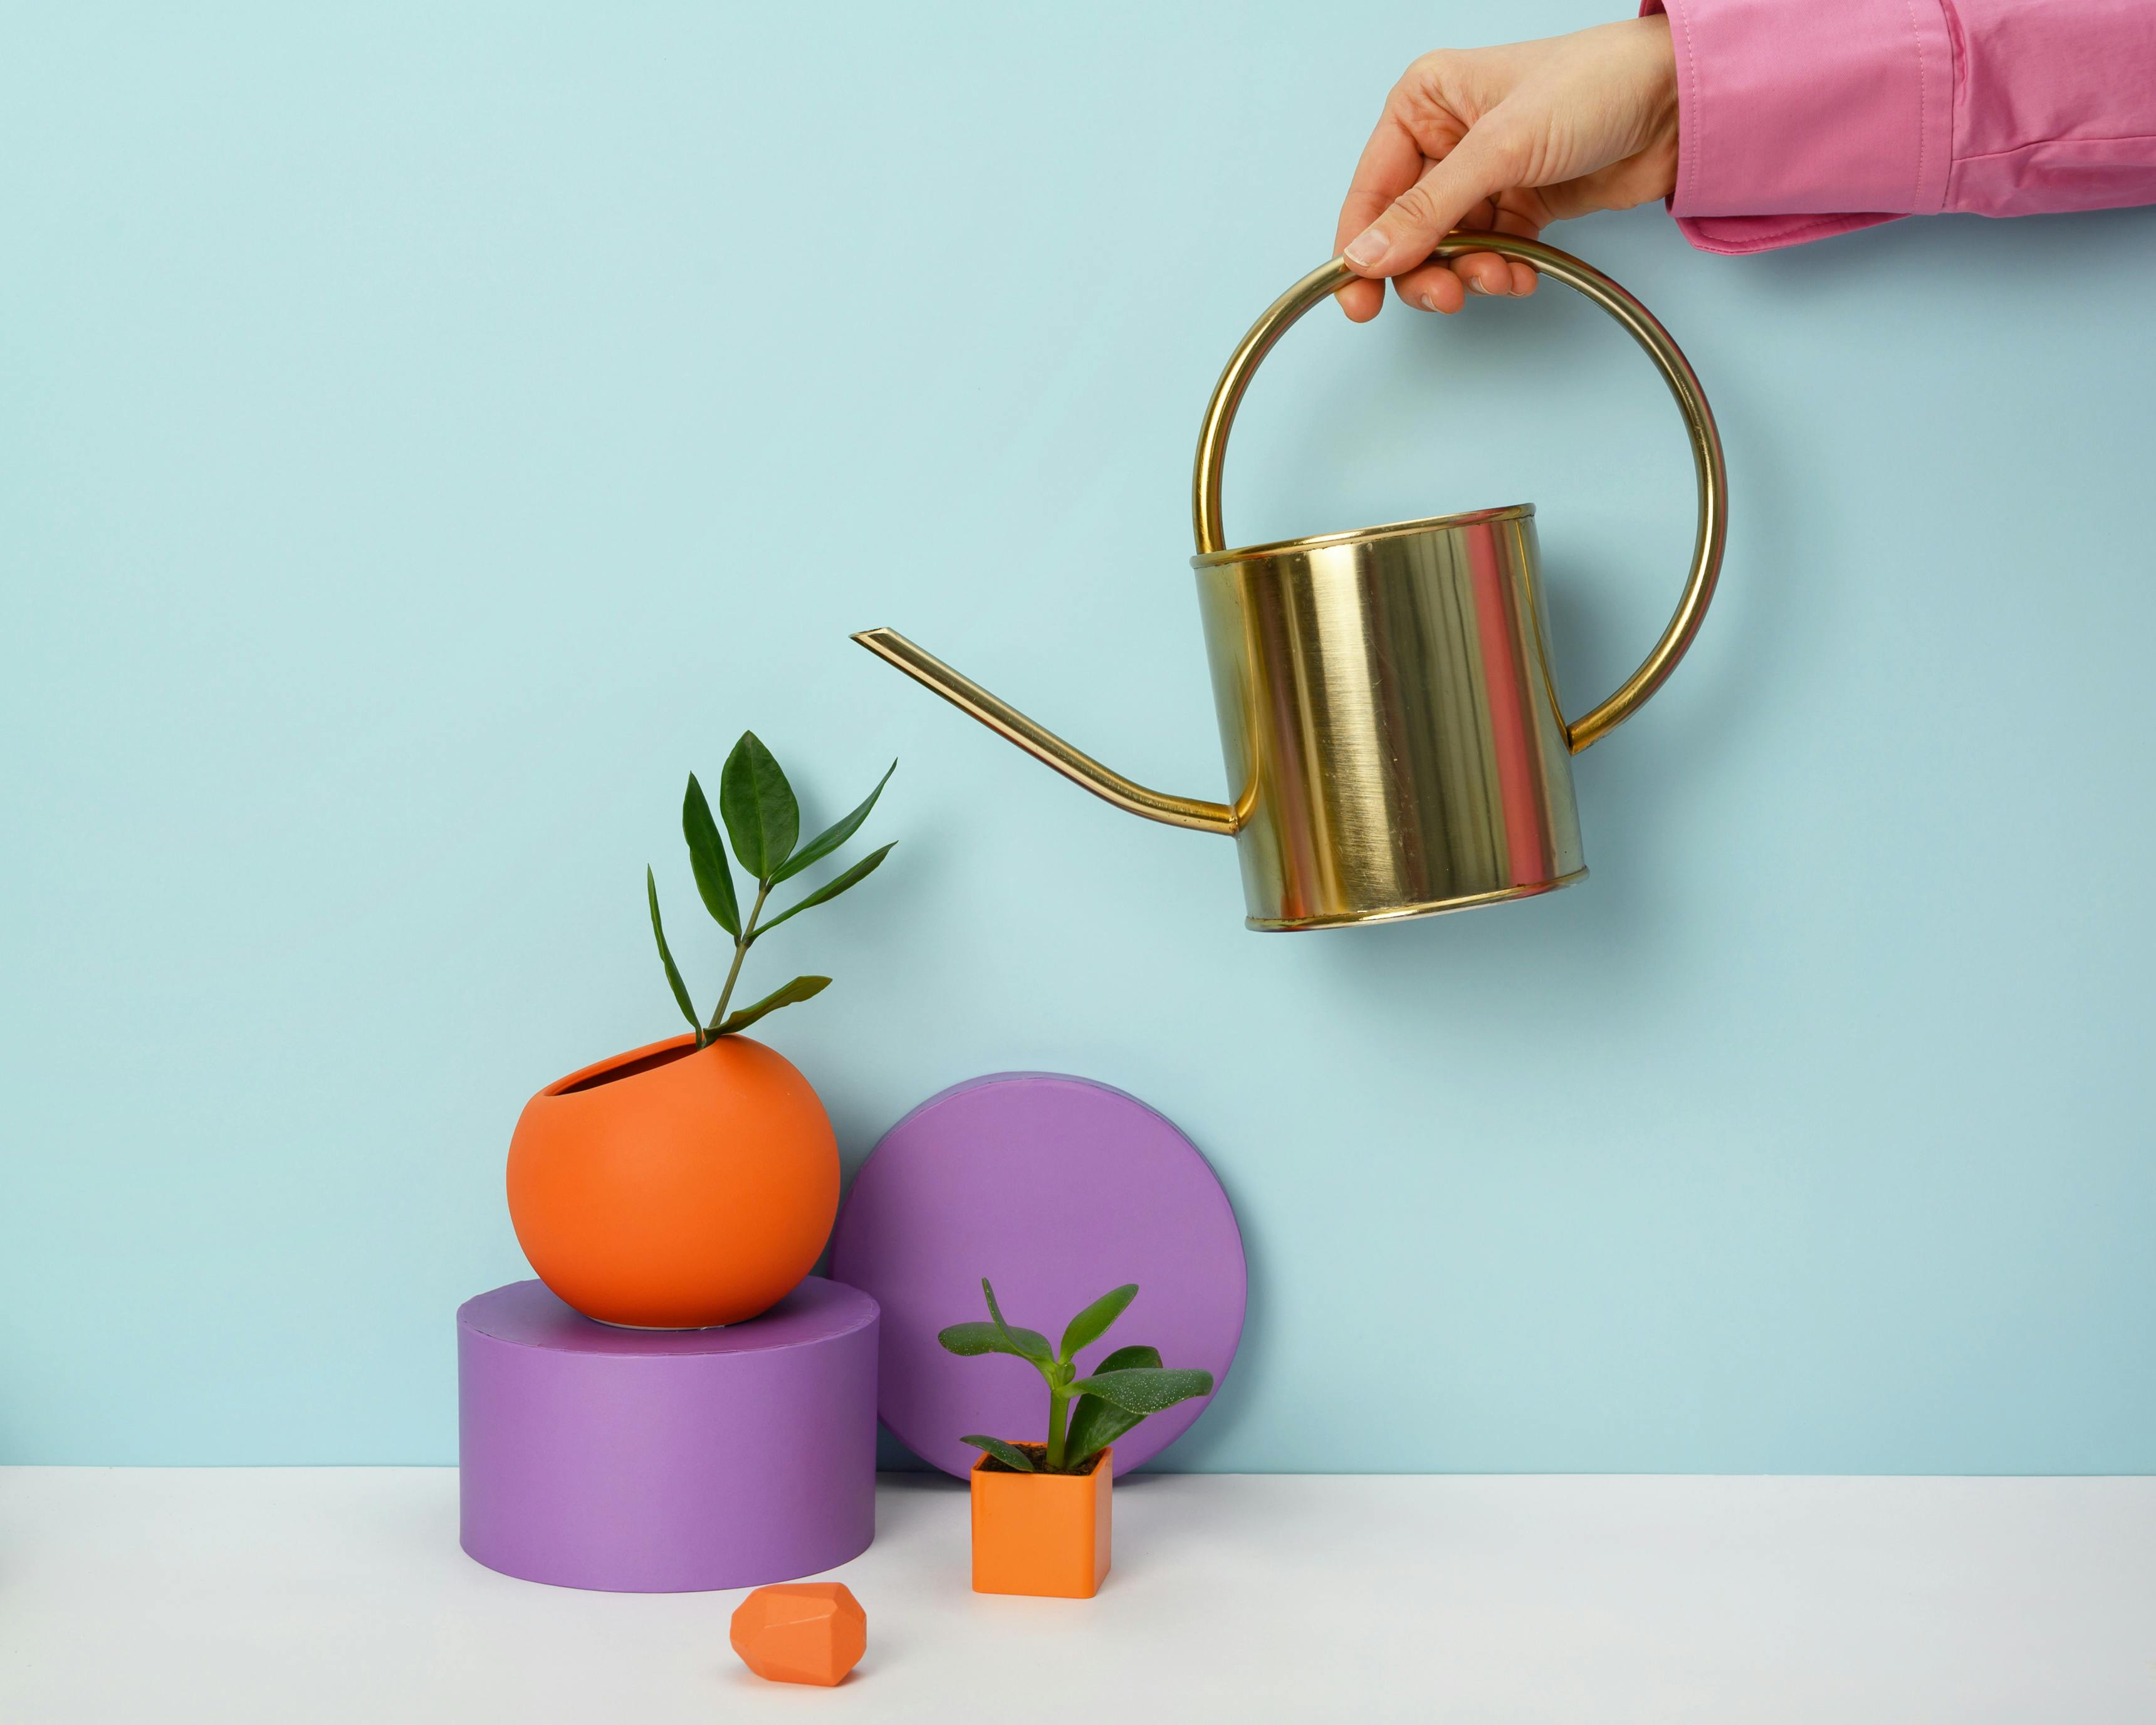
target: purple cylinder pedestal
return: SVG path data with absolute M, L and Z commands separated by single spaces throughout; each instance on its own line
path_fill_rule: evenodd
M 562 1586 L 631 1593 L 745 1588 L 818 1574 L 856 1557 L 873 1538 L 879 1308 L 869 1296 L 819 1277 L 809 1277 L 769 1312 L 733 1327 L 694 1332 L 634 1331 L 598 1324 L 578 1315 L 536 1281 L 513 1283 L 470 1300 L 458 1311 L 462 1548 L 480 1563 L 515 1577 Z

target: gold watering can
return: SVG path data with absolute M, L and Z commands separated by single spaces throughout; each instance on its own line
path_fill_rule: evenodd
M 1488 234 L 1453 234 L 1434 255 L 1491 252 L 1525 261 L 1584 295 L 1621 323 L 1656 363 L 1683 413 L 1696 466 L 1699 510 L 1694 555 L 1677 611 L 1647 659 L 1614 694 L 1575 721 L 1563 717 L 1551 670 L 1532 505 L 1491 510 L 1227 550 L 1219 495 L 1228 433 L 1255 369 L 1296 319 L 1354 277 L 1337 258 L 1296 283 L 1260 318 L 1231 357 L 1211 398 L 1199 439 L 1192 498 L 1200 606 L 1232 803 L 1218 803 L 1155 792 L 1112 772 L 890 629 L 868 629 L 853 639 L 1040 760 L 1116 806 L 1147 819 L 1236 838 L 1251 928 L 1306 929 L 1419 916 L 1541 894 L 1585 875 L 1569 759 L 1627 718 L 1662 684 L 1692 641 L 1716 586 L 1727 531 L 1722 449 L 1710 408 L 1682 352 L 1648 311 L 1620 286 L 1570 254 L 1532 240 Z

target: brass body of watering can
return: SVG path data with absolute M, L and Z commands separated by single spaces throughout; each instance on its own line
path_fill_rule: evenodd
M 1691 642 L 1713 592 L 1726 536 L 1726 485 L 1720 441 L 1709 407 L 1682 352 L 1643 305 L 1599 272 L 1557 249 L 1508 235 L 1450 234 L 1435 255 L 1487 251 L 1525 261 L 1591 299 L 1622 323 L 1657 366 L 1681 409 L 1695 460 L 1699 498 L 1696 547 L 1681 598 L 1668 628 L 1641 666 L 1609 697 L 1574 721 L 1563 717 L 1551 671 L 1532 506 L 1517 506 L 1235 549 L 1224 548 L 1219 493 L 1229 429 L 1255 367 L 1294 321 L 1353 277 L 1337 259 L 1304 278 L 1265 311 L 1231 357 L 1208 406 L 1198 449 L 1193 491 L 1196 580 L 1232 801 L 1220 803 L 1156 793 L 1111 771 L 891 629 L 870 629 L 854 639 L 1084 788 L 1133 814 L 1237 839 L 1250 927 L 1265 931 L 1323 927 L 1429 915 L 1543 893 L 1585 875 L 1569 758 L 1624 721 L 1661 685 Z

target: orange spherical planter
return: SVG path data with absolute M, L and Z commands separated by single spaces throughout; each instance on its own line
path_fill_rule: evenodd
M 526 1104 L 514 1132 L 507 1167 L 508 1204 L 518 1240 L 539 1278 L 574 1310 L 606 1323 L 646 1328 L 693 1328 L 741 1322 L 768 1309 L 802 1281 L 822 1250 L 834 1223 L 841 1181 L 834 1136 L 819 1099 L 799 1071 L 773 1050 L 737 1034 L 720 1038 L 700 1051 L 686 1034 L 604 1060 L 549 1085 Z

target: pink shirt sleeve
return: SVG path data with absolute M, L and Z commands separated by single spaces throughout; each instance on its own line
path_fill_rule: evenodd
M 1959 212 L 2000 216 L 2156 203 L 2156 0 L 1646 0 L 1641 10 L 1669 14 L 1679 80 L 1680 162 L 1671 209 L 1693 245 L 1716 253 L 1748 253 L 1825 237 L 1913 213 Z

